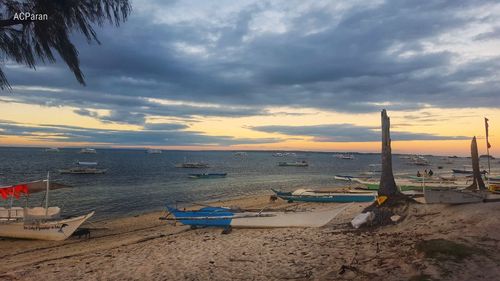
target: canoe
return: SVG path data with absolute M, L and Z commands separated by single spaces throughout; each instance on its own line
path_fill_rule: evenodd
M 185 225 L 190 225 L 196 227 L 221 227 L 248 228 L 282 228 L 297 227 L 301 228 L 312 227 L 320 227 L 325 225 L 334 218 L 348 206 L 334 209 L 303 212 L 238 212 L 229 208 L 219 207 L 207 207 L 193 211 L 185 211 L 167 206 L 168 211 L 174 216 L 173 220 L 178 221 Z
M 432 188 L 426 188 L 424 192 L 424 197 L 427 204 L 433 204 L 437 203 L 448 204 L 457 204 L 474 203 L 483 202 L 486 198 L 488 192 L 454 189 Z
M 357 191 L 353 192 L 342 191 L 336 192 L 316 192 L 312 190 L 299 189 L 293 192 L 283 192 L 272 189 L 274 193 L 280 198 L 289 202 L 308 202 L 339 203 L 362 202 L 371 202 L 376 200 L 377 194 L 373 192 L 361 192 Z
M 227 173 L 191 173 L 193 174 L 189 174 L 189 178 L 198 179 L 218 178 L 223 178 L 227 176 Z

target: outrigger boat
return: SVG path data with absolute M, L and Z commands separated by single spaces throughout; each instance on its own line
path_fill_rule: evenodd
M 308 164 L 304 159 L 303 161 L 297 162 L 280 162 L 279 161 L 278 166 L 288 166 L 303 167 L 307 167 L 308 165 Z
M 227 175 L 227 173 L 191 173 L 190 175 L 189 173 L 189 178 L 198 179 L 218 178 L 225 178 Z
M 89 148 L 83 148 L 78 152 L 81 154 L 95 154 L 97 153 L 95 149 Z
M 62 169 L 58 171 L 62 174 L 103 174 L 108 170 L 106 169 L 99 169 L 91 166 L 95 166 L 99 163 L 95 162 L 85 162 L 79 161 L 81 162 L 77 162 L 78 166 L 67 169 Z
M 64 185 L 49 182 L 49 175 L 47 175 L 47 179 L 4 187 L 0 187 L 0 194 L 2 198 L 6 200 L 10 198 L 10 206 L 7 208 L 0 207 L 0 237 L 60 241 L 70 237 L 77 228 L 92 216 L 94 212 L 81 216 L 65 219 L 60 219 L 60 207 L 49 207 L 49 190 L 53 190 L 68 187 Z M 32 193 L 42 192 L 45 191 L 45 207 L 36 207 L 32 208 L 24 207 L 12 207 L 14 198 L 18 199 L 22 195 L 28 195 Z
M 282 228 L 297 227 L 301 228 L 314 227 L 321 227 L 325 225 L 347 207 L 345 207 L 327 210 L 323 210 L 303 212 L 279 212 L 275 211 L 271 212 L 243 212 L 223 207 L 205 207 L 195 211 L 185 210 L 181 210 L 167 206 L 169 214 L 173 215 L 173 218 L 166 217 L 166 220 L 174 220 L 193 227 L 207 227 L 260 228 Z
M 371 202 L 376 200 L 377 196 L 377 192 L 355 191 L 328 191 L 330 192 L 317 191 L 306 189 L 299 189 L 292 192 L 285 192 L 279 191 L 272 189 L 278 197 L 289 202 L 322 202 L 327 203 L 331 202 L 338 203 L 363 202 Z
M 469 165 L 465 165 L 464 164 L 463 169 L 452 169 L 452 172 L 456 174 L 463 174 L 472 175 L 473 173 L 472 167 Z M 479 172 L 482 174 L 486 174 L 488 172 L 484 170 Z M 469 168 L 471 169 L 468 169 Z
M 209 165 L 205 163 L 195 162 L 184 162 L 186 163 L 181 163 L 176 165 L 177 168 L 209 168 Z

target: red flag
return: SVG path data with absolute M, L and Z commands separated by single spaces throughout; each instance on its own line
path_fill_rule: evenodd
M 488 123 L 489 119 L 485 118 L 485 123 L 486 133 L 486 137 L 487 147 L 488 149 L 492 147 L 491 146 L 488 140 L 488 135 L 489 135 L 488 131 L 489 127 Z

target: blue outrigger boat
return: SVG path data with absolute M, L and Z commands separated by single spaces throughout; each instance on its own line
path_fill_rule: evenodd
M 318 210 L 306 212 L 282 212 L 274 211 L 248 212 L 240 211 L 222 207 L 205 207 L 198 210 L 181 210 L 167 206 L 169 213 L 173 218 L 166 217 L 166 220 L 174 220 L 193 227 L 222 227 L 226 228 L 230 227 L 239 228 L 270 228 L 293 227 L 320 227 L 325 225 L 342 211 L 346 207 L 324 210 Z
M 334 192 L 320 192 L 312 190 L 299 189 L 293 192 L 285 192 L 279 191 L 272 189 L 279 198 L 286 200 L 289 202 L 293 202 L 297 201 L 302 202 L 317 202 L 330 203 L 328 202 L 337 203 L 364 202 L 370 202 L 375 201 L 377 197 L 377 193 L 373 192 L 362 192 L 356 191 L 348 192 L 344 191 Z

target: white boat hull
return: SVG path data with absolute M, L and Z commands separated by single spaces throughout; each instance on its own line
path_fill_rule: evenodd
M 94 214 L 94 211 L 86 215 L 63 220 L 49 221 L 41 222 L 43 221 L 25 222 L 22 221 L 18 222 L 0 222 L 0 237 L 27 239 L 44 240 L 61 241 L 70 237 L 77 228 Z
M 305 212 L 265 212 L 266 216 L 258 217 L 251 217 L 233 218 L 230 225 L 235 228 L 282 228 L 297 227 L 301 228 L 312 227 L 322 227 L 328 223 L 348 206 L 332 210 Z

